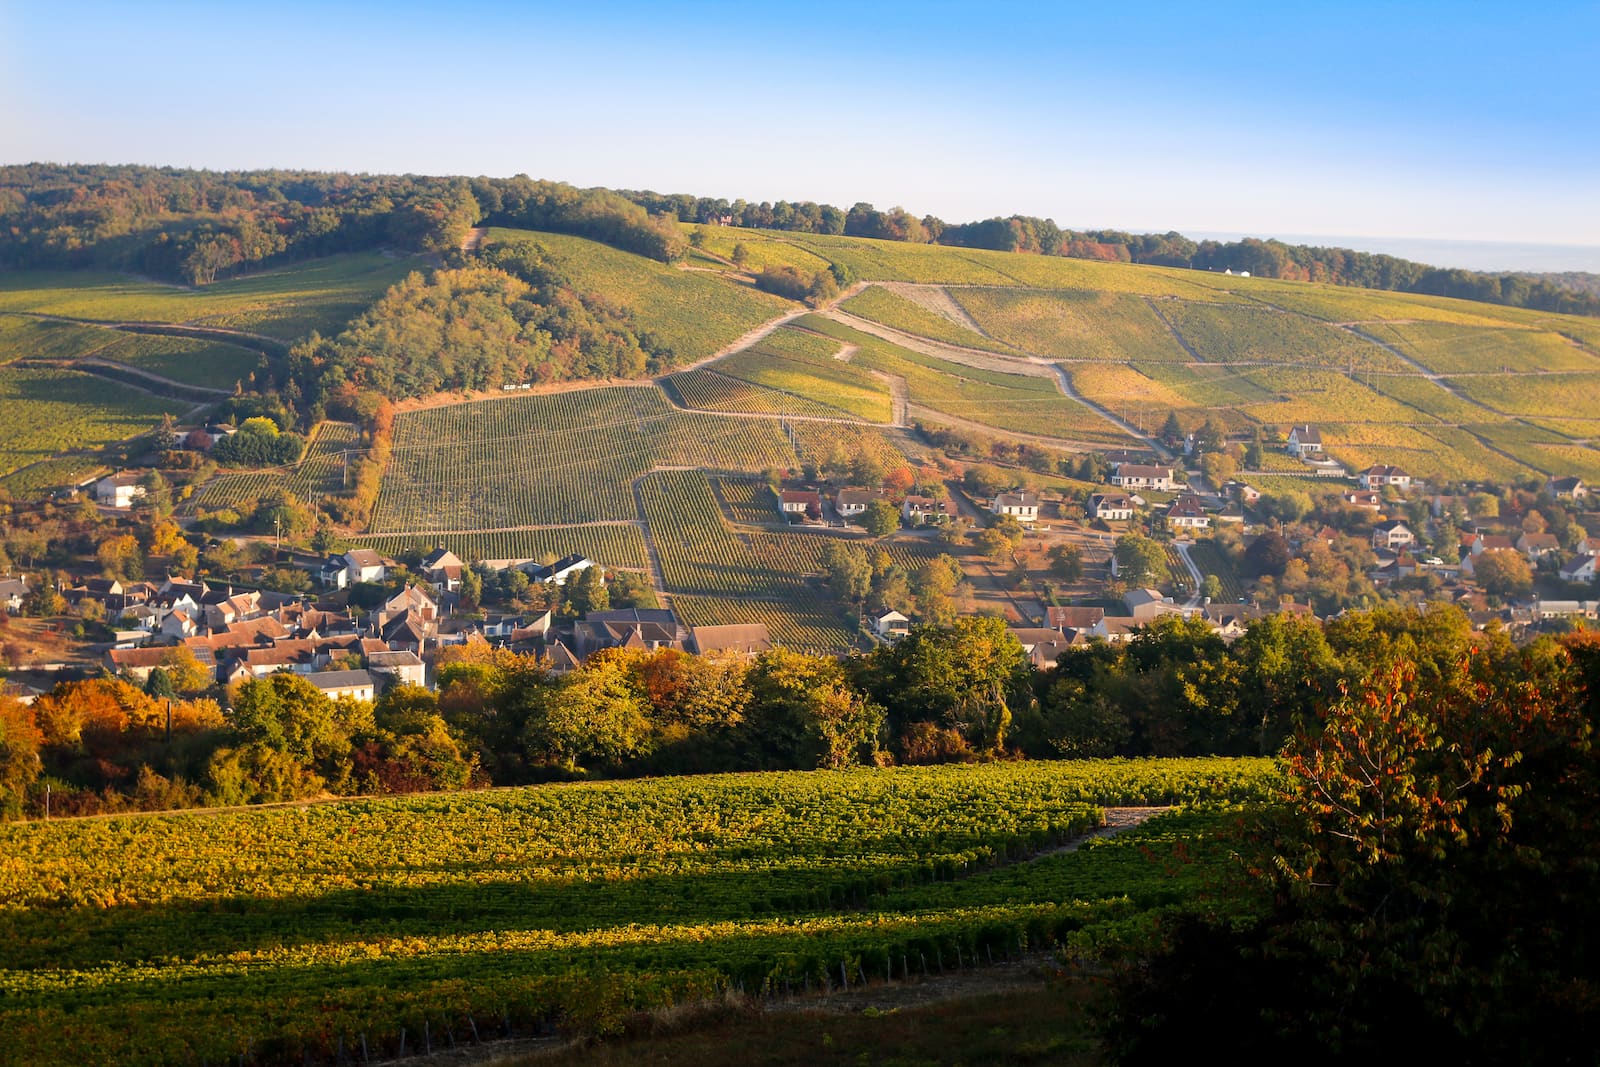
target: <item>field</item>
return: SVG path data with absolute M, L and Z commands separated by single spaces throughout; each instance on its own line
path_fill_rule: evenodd
M 989 334 L 1027 352 L 1058 360 L 1151 361 L 1183 361 L 1189 358 L 1147 298 L 1133 294 L 1087 290 L 1039 291 L 1020 289 L 953 289 L 952 296 Z
M 643 537 L 637 525 L 628 522 L 532 529 L 512 529 L 454 534 L 444 533 L 422 536 L 386 535 L 359 537 L 354 540 L 359 546 L 372 548 L 390 557 L 414 549 L 425 554 L 437 546 L 449 549 L 468 562 L 479 560 L 540 560 L 546 557 L 560 558 L 572 553 L 579 553 L 607 567 L 641 571 L 649 568 Z
M 45 360 L 67 360 L 87 355 L 114 342 L 120 335 L 106 329 L 69 322 L 14 314 L 0 314 L 0 365 L 20 359 Z
M 687 363 L 711 354 L 758 325 L 795 307 L 790 302 L 705 272 L 682 270 L 581 238 L 550 233 L 505 229 L 490 229 L 485 244 L 528 242 L 538 244 L 579 291 L 596 293 L 631 312 L 637 329 L 654 335 L 673 351 L 673 363 Z
M 409 272 L 425 265 L 421 259 L 373 252 L 335 255 L 193 289 L 116 274 L 81 272 L 0 272 L 0 311 L 30 312 L 93 322 L 188 323 L 257 333 L 283 341 L 296 340 L 316 330 L 330 337 Z
M 0 936 L 8 947 L 0 977 L 0 1064 L 329 1062 L 362 1046 L 377 1059 L 428 1038 L 440 1044 L 558 1021 L 569 1029 L 608 1032 L 632 1009 L 701 1000 L 733 985 L 755 994 L 896 979 L 966 967 L 1182 902 L 1226 863 L 1207 837 L 1217 816 L 1181 813 L 1072 852 L 1027 859 L 1099 822 L 1101 805 L 1261 798 L 1276 774 L 1268 760 L 1042 762 L 868 771 L 738 775 L 557 786 L 255 810 L 63 821 L 0 827 Z
M 689 466 L 758 471 L 771 467 L 789 468 L 797 458 L 776 422 L 680 412 L 656 388 L 618 387 L 474 402 L 413 411 L 396 417 L 393 450 L 371 529 L 373 533 L 420 533 L 637 519 L 632 482 L 654 466 Z
M 119 362 L 157 375 L 200 387 L 232 392 L 236 386 L 245 383 L 264 361 L 260 352 L 230 344 L 160 335 L 127 333 L 118 335 L 112 342 L 94 353 L 95 358 Z
M 1504 414 L 1546 418 L 1568 417 L 1591 418 L 1600 410 L 1600 374 L 1573 374 L 1538 375 L 1464 375 L 1448 379 L 1454 388 L 1476 401 Z
M 700 233 L 704 251 L 710 254 L 702 265 L 725 271 L 735 269 L 710 257 L 731 261 L 736 245 L 744 244 L 748 258 L 744 269 L 755 273 L 769 267 L 789 266 L 811 274 L 829 266 L 829 261 L 788 241 L 780 234 L 711 225 L 691 225 L 684 228 L 690 233 Z
M 911 405 L 999 429 L 1082 442 L 1123 445 L 1130 441 L 1113 424 L 1061 392 L 1052 371 L 1036 365 L 1018 364 L 1034 374 L 1010 373 L 956 363 L 903 348 L 831 320 L 812 315 L 799 320 L 801 326 L 859 346 L 852 363 L 906 380 Z
M 1362 326 L 1361 331 L 1399 349 L 1434 372 L 1445 374 L 1486 371 L 1577 371 L 1600 372 L 1600 360 L 1557 333 L 1529 329 L 1478 327 L 1433 322 L 1371 323 Z
M 993 351 L 1004 354 L 1018 354 L 1012 346 L 975 332 L 967 326 L 919 302 L 904 292 L 888 288 L 883 285 L 873 285 L 840 304 L 841 309 L 851 314 L 913 335 L 954 345 Z M 936 294 L 953 303 L 952 294 L 940 289 L 911 291 Z
M 1381 348 L 1346 331 L 1309 318 L 1258 305 L 1200 303 L 1184 301 L 1161 302 L 1159 311 L 1204 362 L 1293 364 L 1340 369 L 1397 371 L 1407 369 L 1403 362 Z
M 837 340 L 804 330 L 784 327 L 755 344 L 713 364 L 714 372 L 783 393 L 792 409 L 781 414 L 819 414 L 834 417 L 854 417 L 881 424 L 890 422 L 893 416 L 888 386 L 865 369 L 837 358 L 844 346 Z M 803 410 L 794 401 L 809 402 L 816 410 Z
M 151 396 L 110 381 L 76 371 L 37 367 L 0 366 L 0 450 L 0 477 L 14 475 L 19 469 L 67 450 L 79 451 L 103 446 L 155 429 L 164 412 L 179 416 L 191 405 L 178 401 Z M 5 485 L 18 491 L 36 487 L 24 476 L 6 478 Z M 51 466 L 52 477 L 63 472 L 63 464 Z

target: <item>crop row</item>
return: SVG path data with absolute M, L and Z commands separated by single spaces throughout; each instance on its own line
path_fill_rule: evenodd
M 841 614 L 839 606 L 816 598 L 795 597 L 782 601 L 722 598 L 696 595 L 677 594 L 672 597 L 673 608 L 685 625 L 765 624 L 772 643 L 793 649 L 818 654 L 838 654 L 854 647 L 858 629 L 853 620 Z
M 1126 293 L 1080 290 L 1042 292 L 1022 289 L 970 289 L 953 292 L 958 302 L 986 332 L 1022 350 L 1052 359 L 1079 360 L 1181 362 L 1190 358 L 1145 297 Z

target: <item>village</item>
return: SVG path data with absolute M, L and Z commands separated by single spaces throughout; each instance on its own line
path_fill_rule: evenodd
M 1199 619 L 1230 642 L 1260 616 L 1277 612 L 1324 618 L 1385 600 L 1456 603 L 1478 626 L 1527 633 L 1594 620 L 1600 607 L 1593 595 L 1600 541 L 1581 478 L 1549 478 L 1537 491 L 1436 493 L 1396 465 L 1375 465 L 1352 476 L 1326 455 L 1316 426 L 1291 427 L 1281 450 L 1308 466 L 1307 486 L 1326 490 L 1315 504 L 1261 491 L 1247 477 L 1196 462 L 1193 435 L 1184 444 L 1191 466 L 1161 464 L 1154 453 L 1106 454 L 1104 485 L 1069 495 L 1017 488 L 980 495 L 970 478 L 908 490 L 788 481 L 771 487 L 775 521 L 853 535 L 852 545 L 891 537 L 960 552 L 962 609 L 1003 616 L 1034 668 L 1049 670 L 1064 652 L 1097 641 L 1122 642 L 1163 615 Z M 616 575 L 578 552 L 559 559 L 474 561 L 439 546 L 406 564 L 367 547 L 320 555 L 272 552 L 277 575 L 291 568 L 304 573 L 300 592 L 214 577 L 132 578 L 79 569 L 48 577 L 19 570 L 0 578 L 0 610 L 11 616 L 47 614 L 50 607 L 100 624 L 101 640 L 82 639 L 77 655 L 42 663 L 13 640 L 7 646 L 8 692 L 28 701 L 59 680 L 101 671 L 145 686 L 158 668 L 223 689 L 285 670 L 305 677 L 329 696 L 370 700 L 394 684 L 431 685 L 433 662 L 442 649 L 479 642 L 536 657 L 555 676 L 569 672 L 598 650 L 621 647 L 751 656 L 779 644 L 764 623 L 728 620 L 688 626 L 660 592 L 615 583 L 617 604 L 602 591 Z M 921 622 L 916 599 L 862 596 L 858 648 L 898 640 Z M 145 502 L 149 476 L 127 471 L 99 479 L 89 488 L 101 513 L 132 517 Z M 542 611 L 494 605 L 494 574 L 513 575 L 518 589 L 543 589 Z M 1357 593 L 1319 610 L 1317 590 L 1331 575 Z M 219 440 L 232 427 L 186 431 Z M 464 582 L 476 591 L 464 605 Z

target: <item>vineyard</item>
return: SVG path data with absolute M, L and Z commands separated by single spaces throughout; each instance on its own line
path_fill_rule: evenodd
M 672 375 L 663 381 L 663 387 L 687 408 L 715 412 L 736 412 L 785 416 L 837 419 L 848 417 L 847 412 L 793 393 L 752 383 L 724 372 L 720 362 L 717 369 L 697 369 Z
M 567 235 L 497 228 L 489 230 L 486 245 L 528 243 L 537 244 L 578 291 L 602 294 L 607 301 L 630 311 L 637 331 L 648 333 L 672 350 L 674 363 L 686 363 L 713 353 L 761 323 L 794 307 L 787 300 L 744 286 L 732 284 L 712 273 L 685 271 L 595 242 Z
M 419 258 L 393 258 L 373 252 L 342 254 L 304 262 L 191 290 L 119 274 L 33 271 L 0 273 L 0 311 L 30 312 L 93 322 L 190 323 L 255 332 L 288 342 L 316 330 L 330 337 L 408 273 L 425 265 Z
M 573 553 L 579 553 L 607 567 L 641 571 L 649 567 L 643 537 L 637 525 L 630 523 L 605 524 L 416 535 L 381 535 L 357 537 L 354 543 L 393 558 L 410 550 L 425 555 L 436 547 L 445 547 L 465 561 L 522 561 L 560 558 Z
M 854 619 L 843 615 L 836 606 L 820 599 L 793 599 L 780 603 L 748 599 L 737 599 L 685 594 L 677 594 L 672 597 L 672 606 L 680 621 L 687 626 L 742 624 L 765 624 L 772 643 L 796 650 L 818 654 L 833 655 L 857 647 L 858 627 Z
M 164 412 L 179 416 L 190 406 L 180 401 L 151 396 L 101 378 L 71 370 L 34 366 L 4 366 L 0 368 L 0 423 L 5 427 L 0 439 L 0 476 L 9 475 L 23 467 L 64 451 L 100 447 L 156 428 Z M 25 488 L 19 481 L 7 480 L 12 489 Z M 58 463 L 50 469 L 57 475 L 65 468 Z
M 402 533 L 584 523 L 638 519 L 631 483 L 655 466 L 689 466 L 750 471 L 789 467 L 797 461 L 776 420 L 743 419 L 678 411 L 657 388 L 617 387 L 460 404 L 405 413 L 396 418 L 392 455 L 371 529 L 375 533 Z
M 1504 326 L 1498 329 L 1430 322 L 1365 324 L 1361 331 L 1395 347 L 1438 374 L 1490 371 L 1577 371 L 1600 372 L 1600 361 L 1557 333 Z
M 721 478 L 712 480 L 713 490 L 728 519 L 734 523 L 758 525 L 778 521 L 776 494 L 766 483 Z
M 0 314 L 0 365 L 20 359 L 45 360 L 67 360 L 87 355 L 115 341 L 119 335 L 102 328 L 49 319 L 39 319 L 19 314 Z
M 298 1064 L 395 1055 L 404 1043 L 464 1041 L 554 1023 L 604 1033 L 632 1009 L 703 999 L 733 985 L 757 994 L 896 980 L 967 967 L 1177 903 L 1225 868 L 1224 852 L 1206 841 L 1219 816 L 1180 813 L 1073 852 L 1032 858 L 1100 822 L 1102 805 L 1241 800 L 1269 795 L 1277 773 L 1269 760 L 1205 760 L 1032 762 L 867 771 L 737 775 L 557 786 L 281 808 L 11 825 L 0 830 L 0 936 L 8 948 L 0 978 L 0 1063 L 52 1065 L 90 1062 Z
M 785 393 L 792 398 L 807 398 L 819 409 L 812 413 L 834 417 L 851 416 L 878 423 L 889 423 L 893 417 L 887 386 L 866 370 L 835 358 L 842 348 L 839 341 L 800 329 L 787 328 L 778 330 L 754 345 L 717 362 L 716 370 L 723 374 Z
M 1221 604 L 1238 604 L 1244 595 L 1244 590 L 1234 565 L 1211 539 L 1199 539 L 1189 546 L 1190 557 L 1202 576 L 1216 575 L 1222 587 Z
M 1030 353 L 1060 360 L 1080 360 L 1180 362 L 1189 358 L 1145 297 L 1132 294 L 1086 290 L 1043 292 L 1019 289 L 962 289 L 951 294 L 986 332 Z
M 250 377 L 264 361 L 260 353 L 242 347 L 210 341 L 149 334 L 125 333 L 93 354 L 98 358 L 119 362 L 165 377 L 202 387 L 231 391 Z
M 913 336 L 927 338 L 953 345 L 993 351 L 1016 356 L 1017 350 L 1011 346 L 978 333 L 944 315 L 925 307 L 902 294 L 880 285 L 868 286 L 859 294 L 843 302 L 840 307 L 852 315 L 896 329 Z M 950 294 L 942 290 L 934 290 L 949 299 Z
M 858 346 L 852 364 L 906 379 L 910 404 L 936 413 L 963 419 L 1002 429 L 1100 444 L 1126 445 L 1129 439 L 1088 407 L 1063 395 L 1050 369 L 1020 362 L 1017 368 L 1030 373 L 1009 373 L 959 364 L 902 348 L 834 321 L 812 315 L 799 321 L 802 326 Z
M 251 501 L 271 498 L 282 492 L 288 492 L 302 502 L 315 502 L 322 498 L 342 491 L 345 487 L 345 456 L 360 450 L 359 431 L 353 424 L 326 420 L 316 427 L 299 464 L 292 470 L 277 468 L 220 474 L 209 481 L 190 502 L 187 510 L 233 508 Z

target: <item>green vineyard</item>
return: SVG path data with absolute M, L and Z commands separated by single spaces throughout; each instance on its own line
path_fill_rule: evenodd
M 356 538 L 356 543 L 392 557 L 411 550 L 426 554 L 436 547 L 445 547 L 467 562 L 483 560 L 539 560 L 549 556 L 559 558 L 576 552 L 608 567 L 642 571 L 648 568 L 646 548 L 639 527 L 630 523 L 535 528 L 422 535 L 376 535 Z
M 0 828 L 0 1027 L 0 1064 L 299 1064 L 415 1051 L 426 1033 L 438 1044 L 559 1024 L 606 1033 L 630 1010 L 705 999 L 732 985 L 756 993 L 878 982 L 965 967 L 1177 903 L 1227 863 L 1203 838 L 1218 816 L 1178 815 L 1072 853 L 1035 857 L 1099 823 L 1102 805 L 1241 800 L 1269 795 L 1278 773 L 1269 760 L 1201 759 L 1010 764 L 719 776 L 541 787 L 285 808 L 17 824 Z

